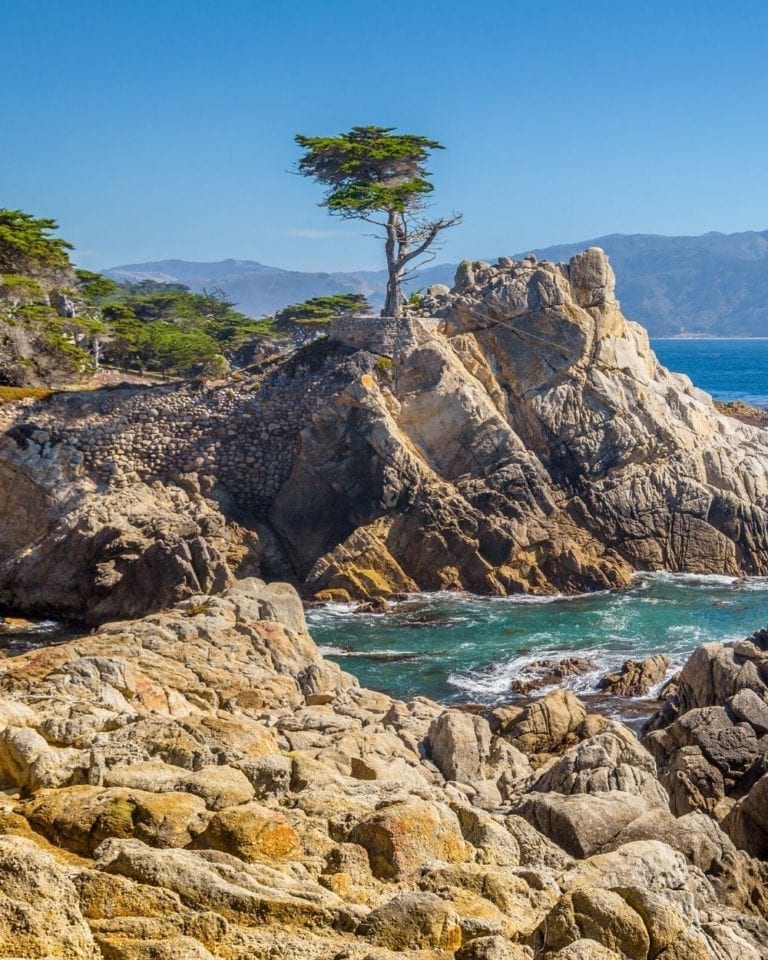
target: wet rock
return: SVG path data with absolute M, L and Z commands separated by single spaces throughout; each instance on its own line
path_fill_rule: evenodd
M 526 695 L 534 690 L 554 685 L 560 685 L 569 678 L 598 670 L 598 664 L 588 658 L 575 656 L 570 656 L 559 659 L 543 659 L 535 660 L 525 666 L 511 683 L 510 688 L 513 692 Z
M 598 687 L 609 695 L 623 697 L 638 697 L 645 696 L 658 683 L 665 677 L 670 661 L 668 656 L 659 654 L 639 661 L 627 660 L 618 673 L 605 675 L 598 683 Z

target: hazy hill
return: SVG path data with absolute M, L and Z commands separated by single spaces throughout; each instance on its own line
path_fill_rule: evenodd
M 617 234 L 530 251 L 542 259 L 565 260 L 588 246 L 600 246 L 608 253 L 617 276 L 617 291 L 626 315 L 644 324 L 652 335 L 695 333 L 729 336 L 768 336 L 768 231 L 727 234 L 711 233 L 695 237 L 671 237 L 644 234 L 628 235 Z M 318 273 L 283 270 L 253 261 L 227 260 L 215 263 L 199 263 L 177 260 L 118 266 L 105 272 L 117 279 L 151 278 L 185 283 L 194 290 L 219 286 L 246 312 L 255 315 L 269 314 L 289 303 L 324 294 L 363 291 L 375 305 L 383 301 L 385 271 Z M 434 283 L 452 283 L 456 264 L 437 264 L 426 269 L 412 286 L 422 287 Z

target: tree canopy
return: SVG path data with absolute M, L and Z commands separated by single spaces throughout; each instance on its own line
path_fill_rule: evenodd
M 360 219 L 383 228 L 388 273 L 387 296 L 383 314 L 400 317 L 403 307 L 402 283 L 417 266 L 416 260 L 429 252 L 443 230 L 460 222 L 461 216 L 457 214 L 437 219 L 420 219 L 416 216 L 424 209 L 427 195 L 434 189 L 425 165 L 433 151 L 445 149 L 439 142 L 420 135 L 395 133 L 393 127 L 355 126 L 349 132 L 335 136 L 295 136 L 295 142 L 305 151 L 298 163 L 299 173 L 315 180 L 327 188 L 322 204 L 330 213 L 346 219 Z
M 0 272 L 17 273 L 28 272 L 40 267 L 66 268 L 70 266 L 68 251 L 73 249 L 72 244 L 51 234 L 59 228 L 57 222 L 49 218 L 36 218 L 29 214 L 19 210 L 0 208 Z
M 311 298 L 302 302 L 284 307 L 275 314 L 275 321 L 278 326 L 292 323 L 322 326 L 328 324 L 333 319 L 346 313 L 357 312 L 369 312 L 371 308 L 364 294 L 356 293 L 345 293 Z

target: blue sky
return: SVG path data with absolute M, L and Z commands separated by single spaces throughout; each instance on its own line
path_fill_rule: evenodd
M 434 211 L 462 210 L 465 223 L 452 231 L 438 259 L 491 256 L 616 232 L 695 233 L 768 228 L 768 126 L 766 122 L 768 3 L 694 0 L 498 1 L 475 5 L 447 0 L 373 2 L 344 0 L 217 0 L 4 0 L 2 24 L 0 151 L 0 204 L 59 219 L 62 234 L 77 245 L 76 261 L 91 268 L 162 258 L 215 260 L 233 256 L 301 270 L 377 269 L 381 252 L 365 226 L 331 219 L 317 204 L 321 188 L 288 172 L 298 155 L 292 136 L 341 132 L 356 124 L 380 124 L 435 137 L 449 148 L 434 159 Z

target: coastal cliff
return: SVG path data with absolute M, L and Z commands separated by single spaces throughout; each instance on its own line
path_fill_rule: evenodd
M 768 432 L 720 413 L 709 396 L 658 364 L 643 329 L 625 319 L 615 298 L 613 273 L 603 251 L 591 248 L 564 265 L 527 260 L 461 264 L 453 288 L 432 287 L 406 319 L 340 318 L 328 336 L 220 381 L 64 393 L 0 407 L 0 484 L 4 521 L 0 536 L 0 603 L 21 611 L 63 614 L 96 622 L 146 613 L 203 590 L 221 590 L 237 575 L 291 580 L 308 596 L 368 599 L 416 589 L 463 589 L 488 594 L 585 590 L 625 585 L 636 569 L 762 575 L 768 572 Z
M 144 620 L 112 623 L 91 635 L 0 661 L 0 954 L 68 960 L 388 960 L 533 960 L 760 960 L 768 934 L 765 865 L 741 839 L 747 801 L 735 807 L 722 828 L 697 808 L 676 816 L 650 755 L 624 725 L 593 714 L 563 689 L 525 705 L 468 713 L 419 698 L 407 703 L 364 688 L 320 655 L 306 629 L 301 602 L 292 587 L 248 578 L 215 597 L 200 595 Z

